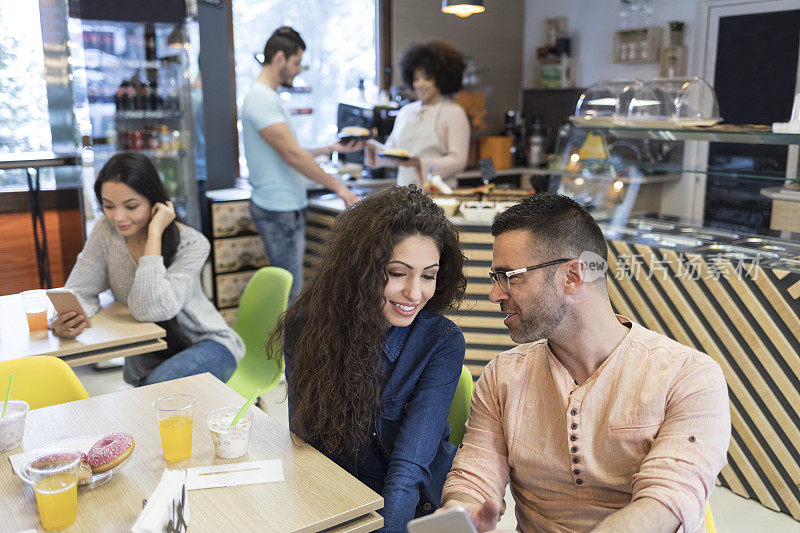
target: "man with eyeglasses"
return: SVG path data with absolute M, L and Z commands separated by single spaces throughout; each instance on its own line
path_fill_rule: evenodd
M 486 367 L 475 388 L 466 432 L 443 490 L 444 507 L 465 506 L 479 532 L 494 529 L 505 507 L 503 499 L 509 481 L 516 504 L 516 517 L 520 531 L 673 532 L 705 531 L 702 516 L 716 476 L 724 465 L 731 432 L 727 387 L 720 367 L 711 357 L 614 313 L 608 295 L 605 267 L 607 248 L 601 228 L 584 208 L 565 196 L 542 194 L 527 198 L 496 217 L 491 227 L 494 236 L 490 300 L 499 304 L 512 339 L 521 345 L 498 355 Z
M 298 295 L 302 284 L 306 212 L 307 206 L 306 177 L 336 193 L 344 201 L 347 208 L 359 199 L 345 184 L 323 171 L 315 161 L 314 156 L 363 149 L 364 142 L 347 144 L 335 143 L 321 148 L 303 149 L 297 142 L 289 111 L 277 92 L 280 87 L 291 88 L 295 77 L 302 71 L 301 63 L 306 44 L 294 29 L 285 26 L 277 29 L 266 42 L 260 72 L 245 98 L 242 107 L 243 140 L 252 191 L 249 208 L 251 216 L 263 241 L 270 264 L 288 270 L 293 276 L 290 301 Z

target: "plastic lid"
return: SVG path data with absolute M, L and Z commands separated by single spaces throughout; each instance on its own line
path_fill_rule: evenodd
M 641 85 L 641 81 L 626 79 L 618 80 L 602 80 L 588 87 L 581 95 L 576 106 L 575 117 L 584 121 L 600 122 L 605 121 L 613 122 L 619 113 L 618 108 L 618 103 L 622 95 L 629 93 L 630 87 Z M 627 107 L 624 111 L 623 116 L 627 115 Z
M 705 81 L 697 77 L 685 78 L 655 78 L 643 84 L 632 88 L 632 95 L 628 103 L 627 115 L 628 121 L 656 120 L 682 122 L 688 121 L 719 120 L 719 113 L 717 99 L 713 88 Z M 622 114 L 624 103 L 621 99 L 618 113 Z

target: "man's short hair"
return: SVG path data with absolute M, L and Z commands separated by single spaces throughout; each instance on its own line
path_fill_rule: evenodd
M 298 32 L 292 28 L 287 26 L 282 26 L 275 30 L 266 42 L 263 53 L 264 57 L 264 64 L 270 64 L 277 52 L 283 51 L 287 59 L 291 56 L 296 54 L 301 50 L 306 50 L 306 44 Z
M 526 198 L 495 217 L 491 227 L 492 235 L 497 236 L 506 232 L 520 229 L 530 231 L 536 243 L 541 262 L 565 258 L 579 258 L 583 252 L 592 252 L 607 260 L 608 249 L 602 230 L 586 209 L 567 196 L 556 194 L 540 193 Z

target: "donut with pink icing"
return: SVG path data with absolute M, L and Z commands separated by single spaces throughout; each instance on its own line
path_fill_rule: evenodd
M 135 446 L 135 442 L 133 438 L 130 434 L 120 432 L 105 436 L 93 445 L 87 454 L 87 462 L 95 474 L 107 471 L 117 466 L 126 460 L 131 454 Z

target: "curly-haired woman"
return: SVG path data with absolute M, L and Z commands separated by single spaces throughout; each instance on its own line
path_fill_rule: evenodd
M 470 133 L 469 121 L 465 112 L 451 97 L 462 88 L 462 77 L 465 66 L 461 52 L 441 41 L 432 41 L 424 44 L 413 44 L 404 50 L 399 62 L 401 78 L 405 85 L 414 89 L 418 100 L 404 106 L 398 113 L 393 130 L 385 145 L 372 141 L 367 145 L 367 164 L 374 162 L 374 150 L 404 149 L 411 158 L 395 162 L 398 166 L 397 185 L 421 184 L 424 177 L 430 172 L 447 178 L 463 170 L 467 163 Z M 378 162 L 384 166 L 393 164 L 389 159 L 381 158 Z
M 289 307 L 272 338 L 273 343 L 283 335 L 291 430 L 384 497 L 384 531 L 404 531 L 408 521 L 419 515 L 431 513 L 440 505 L 441 490 L 456 449 L 448 440 L 450 429 L 447 417 L 462 367 L 465 349 L 464 335 L 454 323 L 439 314 L 460 304 L 466 285 L 457 229 L 418 187 L 395 187 L 370 195 L 339 216 L 330 231 L 330 241 L 296 301 Z

